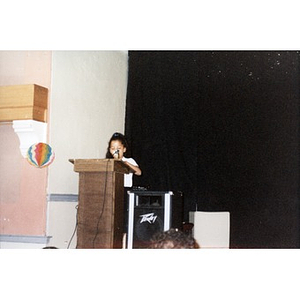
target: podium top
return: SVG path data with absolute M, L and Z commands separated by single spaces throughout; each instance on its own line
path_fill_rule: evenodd
M 126 174 L 133 172 L 135 171 L 131 168 L 121 160 L 111 159 L 69 159 L 69 160 L 73 165 L 74 163 L 74 171 L 77 172 L 114 172 Z

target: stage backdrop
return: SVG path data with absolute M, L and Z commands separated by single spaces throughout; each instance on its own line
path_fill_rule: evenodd
M 165 190 L 182 191 L 184 195 L 184 219 L 188 221 L 188 212 L 196 210 L 213 211 L 229 211 L 231 215 L 231 248 L 299 248 L 299 53 L 295 51 L 268 52 L 263 51 L 129 51 L 129 72 L 126 111 L 125 132 L 129 141 L 129 154 L 136 159 L 143 171 L 143 176 L 135 178 L 135 185 L 148 186 L 153 190 Z

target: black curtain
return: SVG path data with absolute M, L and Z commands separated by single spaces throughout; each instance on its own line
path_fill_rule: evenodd
M 143 172 L 142 177 L 135 177 L 135 185 L 148 186 L 153 190 L 163 190 L 182 191 L 184 195 L 184 219 L 188 222 L 188 212 L 197 210 L 214 211 L 231 211 L 231 248 L 299 248 L 299 242 L 299 52 L 292 51 L 129 51 L 129 68 L 125 126 L 125 133 L 128 139 L 130 154 L 139 164 Z

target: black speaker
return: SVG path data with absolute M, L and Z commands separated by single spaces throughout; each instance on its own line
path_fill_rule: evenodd
M 181 192 L 174 193 L 170 191 L 166 192 L 162 191 L 132 191 L 128 191 L 128 196 L 127 203 L 128 201 L 127 211 L 128 215 L 127 234 L 127 249 L 138 248 L 150 248 L 150 240 L 155 233 L 165 231 L 171 228 L 176 228 L 181 229 L 183 220 L 183 197 Z

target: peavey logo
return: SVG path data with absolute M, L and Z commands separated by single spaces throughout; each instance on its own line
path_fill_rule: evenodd
M 155 222 L 157 217 L 157 216 L 158 215 L 154 216 L 154 213 L 150 213 L 148 214 L 140 215 L 141 219 L 140 223 L 146 222 L 150 223 L 150 224 Z

